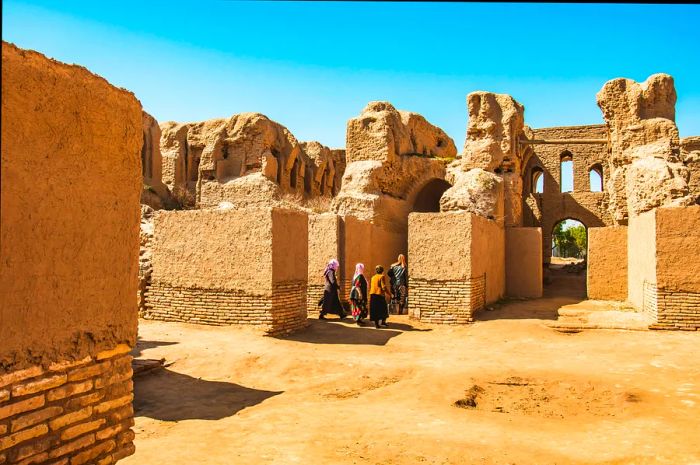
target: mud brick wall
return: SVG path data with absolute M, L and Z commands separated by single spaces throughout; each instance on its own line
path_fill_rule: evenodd
M 308 238 L 308 219 L 306 214 L 282 209 L 262 208 L 235 210 L 158 211 L 154 217 L 154 236 L 152 242 L 152 273 L 151 284 L 146 293 L 146 311 L 144 318 L 151 319 L 217 325 L 242 324 L 261 326 L 267 333 L 274 334 L 293 331 L 306 326 L 306 299 Z
M 101 352 L 78 361 L 51 364 L 46 368 L 35 366 L 0 376 L 0 463 L 25 464 L 53 463 L 60 464 L 111 464 L 134 452 L 133 413 L 132 404 L 133 392 L 130 346 L 122 345 L 110 351 Z
M 456 324 L 473 322 L 474 313 L 486 305 L 499 299 L 505 294 L 505 229 L 496 222 L 467 212 L 445 213 L 412 213 L 409 217 L 409 289 L 409 315 L 422 321 Z
M 67 65 L 2 42 L 2 148 L 0 227 L 0 418 L 0 463 L 109 464 L 133 453 L 131 359 L 127 354 L 136 341 L 139 237 L 139 199 L 142 188 L 140 154 L 142 143 L 142 108 L 135 96 L 78 66 Z
M 415 318 L 428 323 L 453 324 L 463 324 L 472 323 L 476 312 L 483 309 L 485 304 L 485 281 L 484 277 L 461 281 L 432 281 L 410 278 L 411 299 L 413 299 L 410 314 Z
M 670 207 L 659 208 L 629 218 L 628 233 L 628 293 L 630 302 L 650 317 L 653 322 L 651 329 L 672 329 L 695 330 L 700 328 L 700 249 L 700 206 Z
M 511 297 L 537 298 L 541 297 L 543 292 L 542 261 L 542 243 L 541 239 L 542 233 L 541 228 L 506 227 L 506 294 Z
M 671 329 L 696 330 L 700 327 L 700 205 L 689 207 L 675 207 L 659 208 L 652 212 L 655 218 L 655 226 L 656 276 L 655 283 L 651 284 L 655 287 L 656 298 L 657 324 L 652 327 Z M 641 247 L 638 242 L 634 247 Z
M 587 275 L 587 294 L 590 299 L 623 301 L 627 300 L 627 260 L 627 227 L 621 226 L 614 227 L 588 228 Z

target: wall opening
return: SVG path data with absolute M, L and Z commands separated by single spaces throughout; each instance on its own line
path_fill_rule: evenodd
M 414 212 L 440 212 L 440 199 L 444 192 L 451 187 L 451 184 L 442 179 L 433 179 L 424 185 L 415 198 L 413 209 Z
M 596 164 L 591 167 L 589 171 L 589 175 L 590 189 L 591 192 L 603 192 L 603 170 L 601 164 Z
M 292 189 L 296 189 L 297 185 L 297 181 L 299 169 L 299 161 L 300 160 L 296 159 L 295 160 L 292 167 L 290 175 L 290 186 Z
M 584 224 L 577 220 L 571 219 L 565 219 L 555 224 L 552 233 L 552 252 L 551 256 L 566 259 L 585 259 L 587 248 L 587 230 Z
M 543 183 L 544 185 L 544 172 L 542 168 L 537 166 L 533 168 L 531 174 L 531 193 L 544 193 Z
M 272 148 L 271 152 L 274 158 L 276 159 L 277 163 L 276 181 L 278 185 L 281 185 L 283 162 L 282 157 L 281 159 L 280 154 L 276 149 Z
M 571 297 L 584 299 L 587 293 L 586 282 L 587 264 L 586 260 L 587 248 L 587 227 L 581 222 L 575 219 L 567 218 L 556 223 L 551 234 L 551 258 L 545 274 L 545 294 Z
M 198 182 L 200 160 L 201 154 L 203 151 L 203 147 L 193 147 L 188 154 L 189 159 L 187 161 L 187 180 L 190 182 Z
M 564 193 L 567 192 L 573 192 L 573 156 L 570 152 L 566 151 L 560 155 L 560 192 Z
M 308 166 L 305 170 L 304 179 L 304 190 L 307 194 L 311 194 L 312 176 L 313 172 L 312 171 Z

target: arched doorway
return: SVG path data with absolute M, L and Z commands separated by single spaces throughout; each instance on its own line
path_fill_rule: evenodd
M 416 196 L 413 205 L 412 212 L 440 212 L 440 199 L 445 191 L 451 187 L 451 184 L 444 180 L 435 178 L 429 181 L 423 186 Z
M 555 223 L 551 233 L 551 257 L 545 278 L 545 292 L 551 295 L 564 295 L 586 298 L 586 261 L 588 233 L 586 225 L 574 218 L 565 218 Z

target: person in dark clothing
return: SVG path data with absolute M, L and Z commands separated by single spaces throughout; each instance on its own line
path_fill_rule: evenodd
M 324 288 L 324 292 L 322 304 L 322 308 L 319 315 L 319 319 L 325 319 L 325 315 L 329 313 L 338 315 L 342 320 L 346 315 L 339 298 L 339 287 L 335 272 L 339 267 L 339 263 L 336 259 L 332 259 L 327 265 L 323 275 L 325 283 Z
M 398 261 L 392 265 L 388 273 L 389 277 L 393 296 L 392 306 L 398 306 L 398 314 L 402 314 L 407 313 L 406 306 L 407 306 L 408 284 L 408 273 L 405 256 L 401 253 L 398 257 Z
M 376 328 L 380 328 L 380 322 L 382 326 L 388 326 L 386 321 L 388 317 L 388 311 L 386 297 L 387 293 L 391 297 L 390 291 L 387 285 L 385 276 L 383 275 L 384 269 L 380 264 L 375 268 L 376 274 L 371 278 L 370 287 L 370 320 L 374 321 Z
M 367 296 L 368 286 L 367 281 L 363 274 L 364 272 L 364 265 L 357 262 L 350 295 L 350 300 L 352 315 L 357 325 L 360 326 L 363 318 L 367 317 Z

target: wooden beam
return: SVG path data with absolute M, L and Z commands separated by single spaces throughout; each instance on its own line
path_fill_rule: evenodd
M 607 144 L 609 140 L 605 139 L 520 139 L 519 142 L 524 145 L 547 144 L 558 144 L 562 145 L 569 144 Z

